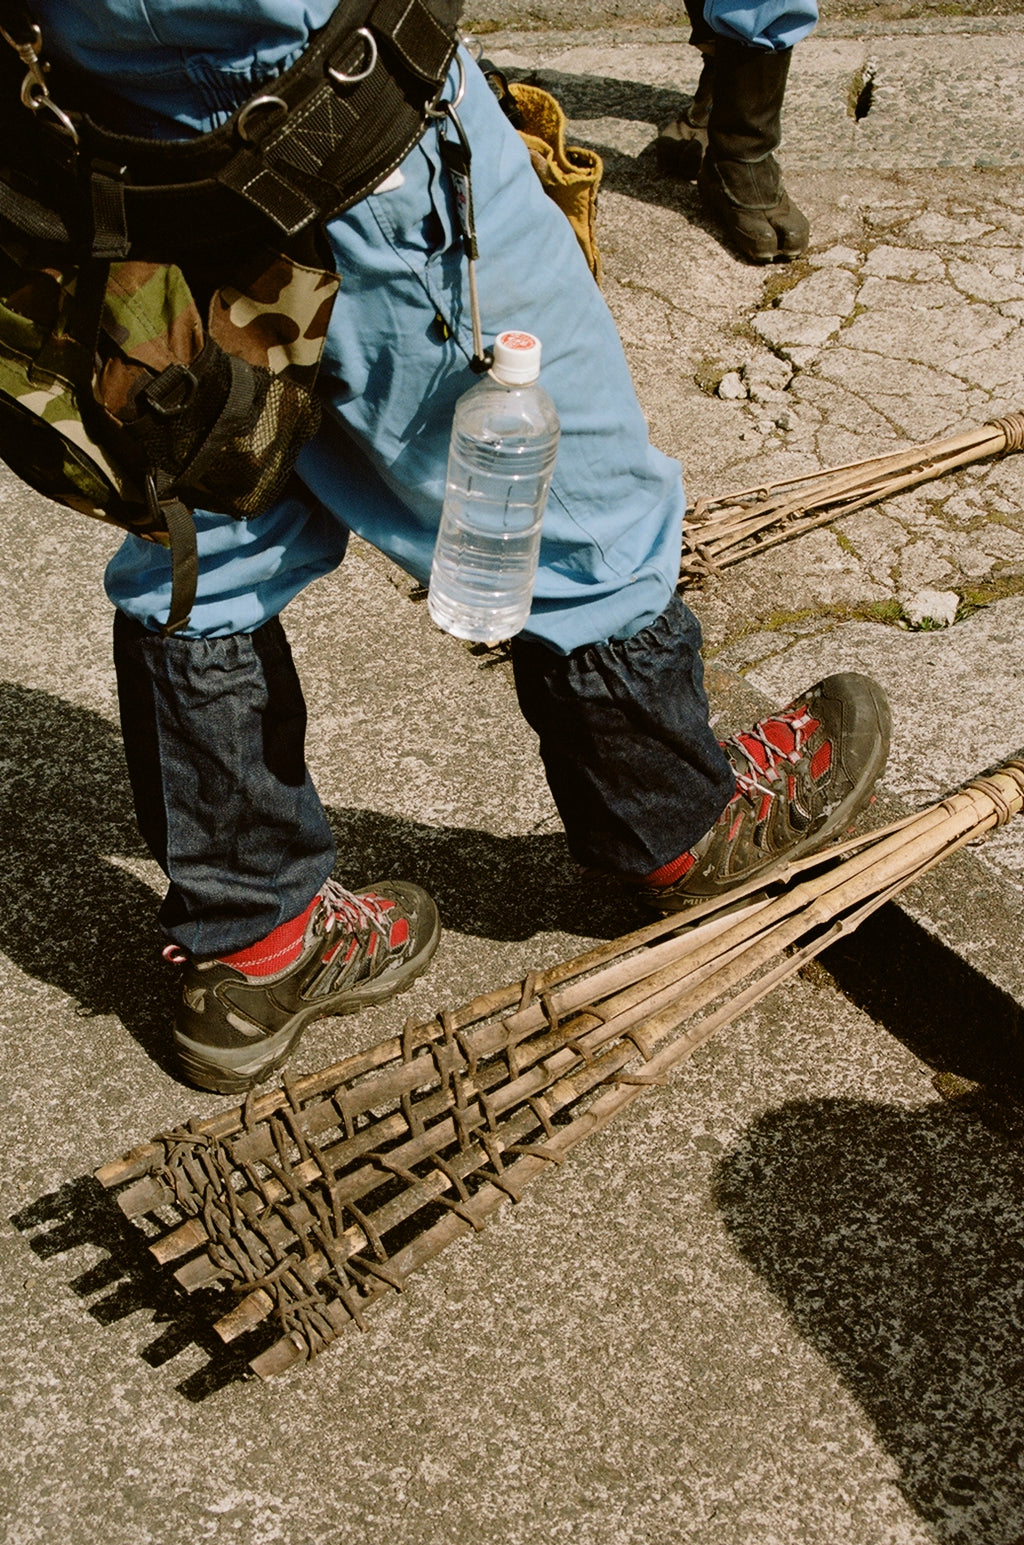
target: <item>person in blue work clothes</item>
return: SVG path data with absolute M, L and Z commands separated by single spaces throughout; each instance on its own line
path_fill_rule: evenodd
M 173 1036 L 183 1076 L 207 1089 L 243 1092 L 285 1063 L 309 1021 L 384 1000 L 427 967 L 438 942 L 439 920 L 430 897 L 407 881 L 387 881 L 353 894 L 334 877 L 335 842 L 304 761 L 305 705 L 279 615 L 296 594 L 340 563 L 353 531 L 425 584 L 441 508 L 453 405 L 474 379 L 466 265 L 436 119 L 390 177 L 326 227 L 341 283 L 320 372 L 323 427 L 302 452 L 291 492 L 267 513 L 245 522 L 197 511 L 200 578 L 189 624 L 164 637 L 172 582 L 167 551 L 129 534 L 107 568 L 124 743 L 140 827 L 170 882 L 159 920 L 182 971 Z M 864 803 L 887 754 L 887 707 L 877 686 L 856 674 L 830 677 L 751 730 L 721 745 L 709 725 L 697 621 L 676 595 L 684 498 L 678 465 L 651 445 L 615 328 L 568 223 L 543 192 L 524 147 L 470 56 L 460 49 L 445 91 L 465 90 L 458 110 L 471 149 L 479 252 L 479 307 L 486 338 L 513 324 L 543 339 L 545 381 L 563 425 L 532 612 L 512 651 L 519 704 L 534 731 L 575 863 L 619 878 L 666 911 L 681 908 L 742 882 L 782 856 L 828 840 Z M 209 129 L 271 83 L 330 16 L 335 0 L 39 0 L 35 7 L 50 50 L 115 90 L 135 133 L 175 138 Z M 338 639 L 338 676 L 369 668 L 356 645 Z
M 702 68 L 694 98 L 684 114 L 661 129 L 655 144 L 661 170 L 697 183 L 703 202 L 719 222 L 729 243 L 743 256 L 754 263 L 794 260 L 805 252 L 809 241 L 809 222 L 787 195 L 774 153 L 781 141 L 781 117 L 793 47 L 813 30 L 818 18 L 816 0 L 685 0 L 691 24 L 690 42 L 702 53 Z

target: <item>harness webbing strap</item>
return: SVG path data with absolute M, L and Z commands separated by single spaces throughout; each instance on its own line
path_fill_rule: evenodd
M 297 188 L 276 168 L 252 152 L 244 151 L 232 159 L 219 176 L 218 182 L 243 198 L 287 234 L 296 234 L 317 215 L 317 203 Z
M 127 257 L 130 245 L 127 224 L 123 181 L 110 170 L 98 165 L 93 167 L 90 178 L 93 225 L 92 257 L 107 261 L 116 261 Z
M 173 634 L 188 622 L 198 583 L 198 560 L 196 528 L 192 512 L 175 496 L 161 498 L 151 480 L 149 494 L 150 508 L 163 522 L 170 539 L 172 590 L 168 619 L 162 631 L 165 636 Z
M 406 68 L 436 92 L 442 86 L 454 49 L 452 32 L 444 29 L 421 0 L 378 0 L 368 19 L 368 28 L 358 30 L 345 48 L 325 57 L 326 73 L 320 85 L 267 132 L 255 145 L 240 152 L 218 173 L 218 181 L 242 196 L 288 235 L 294 235 L 319 214 L 335 214 L 355 203 L 388 174 L 419 138 L 425 125 L 421 110 L 412 106 L 406 83 L 377 49 L 378 36 L 384 49 L 393 49 Z M 339 89 L 338 76 L 353 78 Z M 367 32 L 372 51 L 367 69 Z
M 455 51 L 460 0 L 342 0 L 293 66 L 268 82 L 221 127 L 189 140 L 160 140 L 112 129 L 131 115 L 106 86 L 63 65 L 52 70 L 53 93 L 81 136 L 77 153 L 50 114 L 35 114 L 31 134 L 23 105 L 17 101 L 18 62 L 10 48 L 0 48 L 3 83 L 0 116 L 3 137 L 16 153 L 22 193 L 36 180 L 65 218 L 83 167 L 104 163 L 122 183 L 130 254 L 160 260 L 161 251 L 206 251 L 227 243 L 246 246 L 266 220 L 287 237 L 343 212 L 367 194 L 394 169 L 421 137 Z M 100 189 L 101 253 L 115 255 L 119 223 L 111 189 Z M 32 211 L 6 198 L 0 178 L 0 210 L 22 229 L 39 228 Z M 0 21 L 10 13 L 22 14 L 21 0 L 0 0 Z M 227 188 L 245 201 L 239 206 L 223 199 Z
M 68 227 L 56 210 L 8 186 L 5 180 L 0 177 L 0 220 L 6 220 L 18 230 L 29 236 L 40 240 L 66 244 L 69 239 Z
M 379 0 L 371 15 L 371 24 L 375 30 L 389 37 L 409 68 L 427 82 L 440 84 L 451 56 L 450 36 L 420 0 Z

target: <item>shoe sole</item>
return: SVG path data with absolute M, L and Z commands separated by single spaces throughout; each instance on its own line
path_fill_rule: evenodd
M 392 973 L 387 973 L 323 1003 L 313 1004 L 297 1012 L 281 1030 L 259 1043 L 258 1047 L 219 1051 L 217 1062 L 210 1061 L 210 1046 L 194 1041 L 175 1029 L 174 1044 L 180 1069 L 186 1080 L 202 1089 L 219 1094 L 243 1094 L 264 1081 L 287 1062 L 308 1025 L 320 1019 L 346 1016 L 384 1003 L 406 991 L 428 968 L 440 944 L 441 922 L 435 907 L 430 938 L 415 955 Z
M 823 679 L 818 685 L 826 688 L 831 683 L 856 679 L 866 689 L 873 705 L 877 727 L 870 756 L 849 793 L 815 831 L 780 857 L 769 862 L 761 872 L 755 870 L 736 878 L 736 888 L 758 880 L 770 880 L 773 866 L 794 861 L 811 855 L 842 835 L 871 800 L 874 786 L 887 762 L 891 737 L 891 713 L 888 702 L 880 688 L 871 678 L 853 672 L 836 674 Z M 684 912 L 702 903 L 728 897 L 731 888 L 725 886 L 720 892 L 663 902 L 643 895 L 643 900 L 665 915 L 676 912 Z

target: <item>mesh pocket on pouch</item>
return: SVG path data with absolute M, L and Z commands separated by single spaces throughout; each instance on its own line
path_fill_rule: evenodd
M 209 338 L 191 368 L 173 366 L 154 381 L 141 386 L 132 404 L 139 416 L 123 425 L 126 438 L 152 468 L 170 478 L 182 499 L 212 511 L 244 519 L 263 512 L 281 495 L 301 449 L 320 425 L 320 406 L 306 388 L 263 367 L 230 356 Z

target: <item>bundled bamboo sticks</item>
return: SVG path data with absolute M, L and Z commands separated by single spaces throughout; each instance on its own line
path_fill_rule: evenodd
M 940 438 L 896 452 L 714 499 L 700 498 L 686 520 L 680 578 L 681 589 L 724 568 L 881 499 L 974 462 L 1024 448 L 1024 412 L 1016 412 L 959 435 Z
M 192 1120 L 98 1170 L 102 1185 L 119 1189 L 122 1210 L 155 1236 L 149 1248 L 187 1291 L 218 1284 L 234 1301 L 214 1326 L 225 1343 L 268 1323 L 277 1337 L 250 1361 L 262 1378 L 280 1374 L 326 1346 L 352 1323 L 365 1329 L 367 1313 L 454 1239 L 484 1226 L 497 1210 L 690 1056 L 695 1049 L 940 860 L 1024 808 L 1024 760 L 1021 754 L 927 810 L 827 853 L 778 869 L 742 893 L 672 916 L 421 1023 L 408 1022 L 399 1036 L 204 1120 Z

